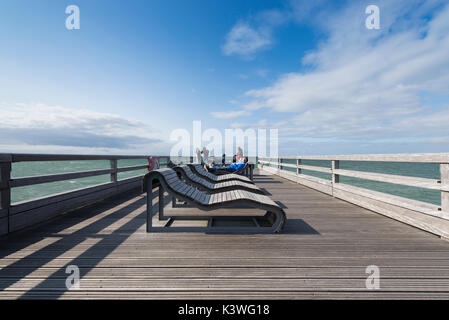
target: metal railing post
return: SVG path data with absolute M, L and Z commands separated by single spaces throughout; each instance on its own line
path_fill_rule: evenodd
M 296 159 L 297 172 L 295 173 L 299 176 L 301 173 L 301 169 L 300 167 L 301 163 L 301 159 Z
M 153 186 L 153 178 L 151 175 L 148 179 L 147 184 L 147 188 L 146 193 L 147 191 L 147 197 L 146 202 L 147 200 L 146 219 L 146 232 L 151 232 L 152 228 L 153 208 L 153 192 L 152 194 Z

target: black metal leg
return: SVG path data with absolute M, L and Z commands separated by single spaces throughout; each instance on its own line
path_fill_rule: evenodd
M 153 208 L 152 201 L 152 193 L 153 179 L 151 176 L 147 184 L 147 191 L 146 189 L 147 195 L 147 226 L 146 230 L 147 232 L 151 232 L 152 224 L 152 206 Z
M 159 220 L 164 220 L 164 211 L 163 213 L 164 207 L 164 191 L 162 185 L 163 184 L 160 184 L 158 190 L 159 188 L 159 197 L 158 201 L 159 211 Z

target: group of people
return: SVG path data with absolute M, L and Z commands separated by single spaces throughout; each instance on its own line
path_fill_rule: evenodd
M 218 165 L 214 163 L 213 162 L 211 166 L 207 166 L 208 171 L 212 173 L 216 173 L 218 171 L 224 172 L 223 171 L 231 173 L 239 170 L 245 166 L 245 165 L 248 161 L 248 157 L 244 157 L 243 155 L 243 151 L 239 146 L 237 149 L 237 154 L 234 155 L 232 159 L 232 163 L 228 164 L 226 162 L 226 155 L 224 154 L 222 155 L 222 159 L 221 164 Z
M 226 155 L 224 154 L 222 155 L 221 164 L 219 164 L 212 162 L 209 166 L 208 161 L 209 150 L 204 147 L 202 151 L 198 149 L 196 150 L 197 158 L 197 162 L 205 166 L 209 172 L 214 173 L 219 172 L 227 172 L 231 173 L 239 170 L 243 168 L 248 161 L 248 157 L 243 156 L 243 150 L 239 147 L 237 147 L 237 152 L 232 159 L 232 163 L 226 163 Z M 159 161 L 159 157 L 152 156 L 148 158 L 148 167 L 149 171 L 160 168 Z M 170 160 L 166 163 L 168 168 L 172 168 L 176 166 L 176 164 Z
M 237 171 L 244 167 L 245 165 L 248 161 L 248 157 L 244 156 L 246 157 L 241 158 L 241 160 L 237 162 L 235 158 L 233 156 L 233 163 L 229 164 L 225 164 L 227 163 L 222 159 L 222 165 L 220 166 L 216 166 L 213 164 L 207 168 L 209 172 L 214 173 L 218 171 L 226 171 L 230 173 Z M 225 156 L 223 153 L 223 158 L 225 158 Z

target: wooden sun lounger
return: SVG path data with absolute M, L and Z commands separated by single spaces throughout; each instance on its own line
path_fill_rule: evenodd
M 213 183 L 217 183 L 234 180 L 239 180 L 248 183 L 253 183 L 250 178 L 240 175 L 238 175 L 231 173 L 224 175 L 217 176 L 205 170 L 202 165 L 196 164 L 187 164 L 191 169 L 193 173 L 194 173 L 200 176 L 208 181 Z
M 204 178 L 193 173 L 189 166 L 185 165 L 173 167 L 173 169 L 180 174 L 178 176 L 182 177 L 187 183 L 209 194 L 235 190 L 245 190 L 251 192 L 261 194 L 265 194 L 262 190 L 254 184 L 246 182 L 239 180 L 231 180 L 223 182 L 215 183 L 209 182 Z
M 147 232 L 168 232 L 172 231 L 183 232 L 191 231 L 196 232 L 241 233 L 279 233 L 282 229 L 286 220 L 286 215 L 282 208 L 268 197 L 264 195 L 257 194 L 243 190 L 236 190 L 210 194 L 205 193 L 181 181 L 175 171 L 168 168 L 151 171 L 151 172 L 145 175 L 143 182 L 143 189 L 147 194 Z M 266 214 L 262 216 L 220 216 L 216 215 L 204 216 L 174 216 L 166 217 L 163 212 L 164 206 L 159 204 L 159 219 L 160 220 L 167 220 L 164 226 L 153 226 L 152 219 L 152 190 L 155 182 L 159 185 L 159 203 L 164 204 L 164 190 L 171 196 L 186 202 L 192 206 L 205 211 L 211 211 L 224 208 L 230 208 L 241 205 L 266 211 Z M 196 220 L 208 220 L 207 227 L 187 226 L 176 227 L 172 225 L 175 219 Z M 238 219 L 244 221 L 251 221 L 254 226 L 215 226 L 214 219 L 221 219 L 222 221 L 228 219 L 233 222 Z M 238 212 L 239 208 L 233 208 Z

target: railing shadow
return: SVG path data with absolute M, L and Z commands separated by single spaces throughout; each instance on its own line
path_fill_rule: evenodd
M 65 253 L 61 248 L 71 249 L 80 244 L 88 238 L 100 238 L 100 240 L 67 263 L 52 274 L 47 276 L 44 280 L 23 294 L 20 298 L 27 298 L 36 297 L 36 293 L 44 294 L 46 298 L 58 298 L 68 290 L 65 284 L 67 276 L 64 269 L 69 265 L 77 265 L 80 269 L 80 279 L 91 270 L 137 230 L 146 223 L 146 210 L 143 209 L 127 222 L 108 234 L 99 234 L 103 230 L 137 210 L 146 204 L 146 200 L 144 196 L 136 198 L 139 194 L 135 193 L 132 195 L 122 196 L 109 201 L 100 203 L 90 208 L 93 213 L 87 216 L 82 214 L 89 210 L 85 208 L 76 212 L 76 218 L 67 223 L 67 219 L 56 219 L 63 222 L 63 226 L 57 226 L 58 221 L 54 221 L 46 225 L 47 229 L 40 237 L 21 242 L 5 252 L 5 255 L 9 255 L 40 241 L 45 238 L 51 237 L 62 237 L 57 240 L 6 266 L 0 270 L 0 276 L 2 283 L 0 290 L 4 290 Z M 130 202 L 115 211 L 67 235 L 54 233 L 62 231 L 94 215 L 111 210 L 126 202 Z M 20 240 L 20 234 L 9 237 L 8 241 Z M 164 197 L 165 206 L 170 202 L 169 197 Z M 157 206 L 153 206 L 153 215 L 157 210 Z M 157 197 L 157 193 L 153 191 L 153 197 Z

